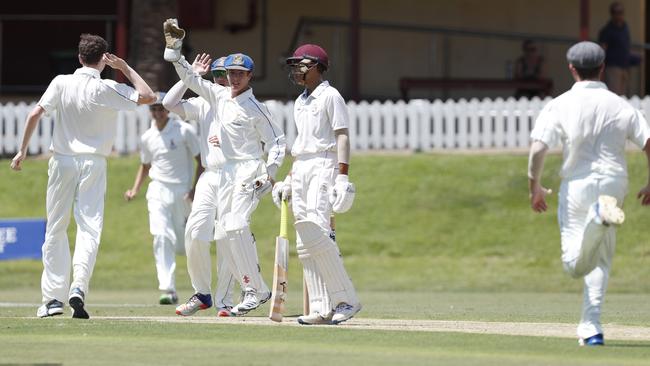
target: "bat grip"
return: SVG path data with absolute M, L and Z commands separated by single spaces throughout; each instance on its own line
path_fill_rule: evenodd
M 280 237 L 287 238 L 288 236 L 288 205 L 287 200 L 282 200 L 281 203 L 281 208 L 280 229 Z

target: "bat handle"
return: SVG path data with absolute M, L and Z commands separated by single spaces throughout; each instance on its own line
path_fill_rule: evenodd
M 280 237 L 287 238 L 288 236 L 288 204 L 286 200 L 282 200 L 281 203 L 281 208 L 280 229 Z

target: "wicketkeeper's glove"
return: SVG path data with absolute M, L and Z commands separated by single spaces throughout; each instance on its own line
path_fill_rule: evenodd
M 329 200 L 332 205 L 332 208 L 335 213 L 343 213 L 348 211 L 352 206 L 355 196 L 355 187 L 349 180 L 348 175 L 340 174 L 336 177 L 334 186 L 331 190 Z
M 259 200 L 266 194 L 271 192 L 273 186 L 267 174 L 262 175 L 256 178 L 244 188 L 254 191 L 255 198 Z
M 166 20 L 163 24 L 163 28 L 165 37 L 166 47 L 164 53 L 164 59 L 170 62 L 174 62 L 179 60 L 181 56 L 181 52 L 182 42 L 185 36 L 185 31 L 178 26 L 178 20 L 174 18 L 171 18 Z

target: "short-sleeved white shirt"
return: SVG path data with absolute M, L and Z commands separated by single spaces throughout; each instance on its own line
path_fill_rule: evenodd
M 225 161 L 221 148 L 208 143 L 208 139 L 211 135 L 215 135 L 217 127 L 212 124 L 219 124 L 215 111 L 206 100 L 200 97 L 196 97 L 181 101 L 182 106 L 187 120 L 191 120 L 196 121 L 199 127 L 199 138 L 201 153 L 201 161 L 203 167 L 213 170 L 222 166 Z
M 136 110 L 139 93 L 130 86 L 107 79 L 101 79 L 99 71 L 88 67 L 83 67 L 76 70 L 73 74 L 56 76 L 52 81 L 38 103 L 49 114 L 54 113 L 54 128 L 52 142 L 50 150 L 56 153 L 64 155 L 90 154 L 109 155 L 116 135 L 116 123 L 118 110 Z
M 171 118 L 161 132 L 154 124 L 141 136 L 141 162 L 144 164 L 151 164 L 149 175 L 151 179 L 164 183 L 181 184 L 189 188 L 191 186 L 193 171 L 193 158 L 200 153 L 199 143 L 194 128 L 190 125 Z
M 297 135 L 292 148 L 292 156 L 334 150 L 336 145 L 336 139 L 334 131 L 341 129 L 349 128 L 349 116 L 346 103 L 336 88 L 330 86 L 329 81 L 324 81 L 309 95 L 302 93 L 296 100 L 294 106 L 294 118 L 297 129 Z
M 604 83 L 596 81 L 582 81 L 575 83 L 571 89 L 548 103 L 539 114 L 531 135 L 531 139 L 540 141 L 552 148 L 562 144 L 564 158 L 560 174 L 561 178 L 568 178 L 598 174 L 609 176 L 627 176 L 627 166 L 625 158 L 625 148 L 627 139 L 642 149 L 650 136 L 650 127 L 641 112 L 633 107 L 626 101 L 608 90 Z

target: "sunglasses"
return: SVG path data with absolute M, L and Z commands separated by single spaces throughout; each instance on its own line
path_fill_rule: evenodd
M 216 78 L 226 78 L 227 76 L 227 71 L 225 70 L 213 70 L 212 73 L 213 77 Z

